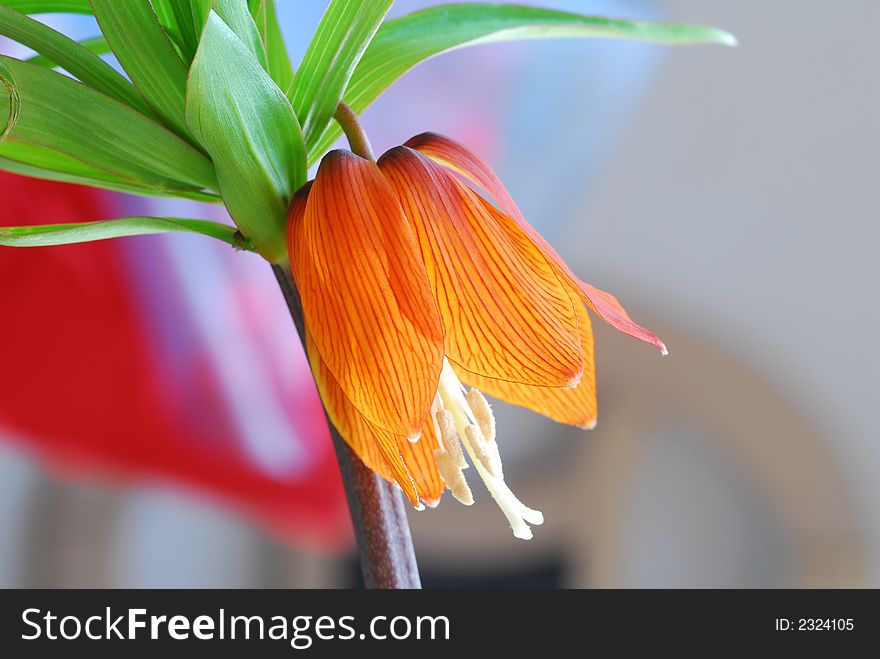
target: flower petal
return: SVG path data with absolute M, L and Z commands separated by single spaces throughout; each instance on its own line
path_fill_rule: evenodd
M 419 498 L 431 507 L 436 506 L 447 486 L 438 471 L 433 451 L 440 447 L 438 433 L 434 419 L 429 415 L 422 430 L 422 434 L 417 442 L 412 442 L 402 437 L 398 438 L 400 451 L 409 473 L 415 485 Z
M 306 350 L 318 390 L 330 420 L 343 438 L 366 465 L 391 482 L 397 482 L 414 506 L 420 507 L 419 498 L 432 505 L 438 501 L 445 488 L 445 484 L 440 477 L 433 456 L 433 450 L 439 446 L 433 420 L 429 417 L 419 441 L 414 443 L 401 436 L 397 436 L 377 428 L 368 422 L 347 397 L 321 358 L 311 335 L 306 333 Z
M 555 387 L 572 386 L 579 381 L 583 367 L 577 320 L 569 295 L 543 254 L 519 228 L 501 227 L 479 196 L 452 174 L 412 149 L 400 147 L 388 151 L 379 161 L 379 167 L 395 191 L 417 238 L 445 327 L 445 354 L 451 362 L 474 374 L 524 384 Z
M 418 437 L 435 395 L 443 358 L 443 334 L 441 322 L 414 236 L 394 194 L 376 164 L 344 151 L 333 151 L 324 158 L 303 206 L 301 195 L 291 206 L 289 244 L 291 268 L 301 297 L 305 321 L 323 361 L 351 402 L 374 426 L 396 435 Z
M 666 347 L 656 335 L 632 321 L 625 310 L 614 296 L 579 280 L 555 250 L 524 218 L 511 196 L 492 169 L 484 160 L 456 141 L 434 133 L 424 133 L 410 139 L 406 144 L 435 161 L 457 172 L 486 191 L 496 202 L 527 234 L 543 251 L 562 275 L 578 290 L 580 295 L 599 317 L 615 328 L 638 339 L 658 347 L 666 355 Z
M 466 384 L 500 400 L 527 408 L 544 415 L 558 422 L 589 429 L 595 426 L 597 415 L 595 370 L 594 365 L 594 346 L 591 322 L 585 306 L 572 290 L 578 313 L 578 319 L 585 364 L 582 380 L 575 388 L 556 388 L 527 386 L 478 376 L 457 370 L 460 379 Z

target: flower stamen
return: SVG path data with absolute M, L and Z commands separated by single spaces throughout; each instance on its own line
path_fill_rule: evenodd
M 436 403 L 441 408 L 436 415 L 444 447 L 452 444 L 450 437 L 455 434 L 455 444 L 460 440 L 489 492 L 509 521 L 515 537 L 531 540 L 533 534 L 527 522 L 538 525 L 543 524 L 543 515 L 538 511 L 528 508 L 516 497 L 504 481 L 500 455 L 495 438 L 495 421 L 488 403 L 479 391 L 472 389 L 465 394 L 464 386 L 457 377 L 448 361 L 444 360 Z M 448 452 L 438 449 L 435 454 L 439 471 L 456 498 L 461 499 L 450 485 L 450 478 L 460 489 L 459 477 L 464 480 L 461 468 L 447 477 L 442 473 Z
M 466 400 L 476 419 L 477 423 L 487 442 L 492 443 L 495 441 L 496 433 L 495 419 L 488 402 L 480 391 L 472 389 L 466 393 Z
M 459 469 L 467 469 L 468 465 L 464 457 L 463 450 L 456 429 L 454 418 L 448 410 L 443 409 L 439 409 L 435 415 L 440 431 L 439 435 L 442 441 L 442 448 L 450 455 L 452 463 Z
M 473 496 L 462 471 L 468 467 L 456 430 L 454 419 L 448 410 L 441 409 L 437 411 L 435 416 L 439 432 L 441 446 L 433 451 L 434 458 L 440 475 L 447 487 L 456 499 L 463 504 L 468 506 L 473 504 Z

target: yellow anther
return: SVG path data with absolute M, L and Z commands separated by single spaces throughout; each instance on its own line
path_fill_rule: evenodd
M 469 506 L 473 504 L 473 496 L 461 469 L 455 464 L 451 455 L 442 449 L 438 449 L 434 451 L 435 461 L 440 475 L 443 479 L 447 487 L 455 498 L 463 504 Z
M 457 431 L 454 416 L 446 409 L 437 411 L 436 418 L 439 429 L 439 433 L 445 452 L 449 454 L 452 464 L 458 469 L 464 469 L 468 467 L 467 463 L 464 457 L 463 452 Z
M 470 389 L 466 395 L 466 400 L 471 410 L 483 436 L 487 442 L 491 443 L 495 441 L 496 433 L 495 419 L 489 404 L 481 392 L 475 389 Z

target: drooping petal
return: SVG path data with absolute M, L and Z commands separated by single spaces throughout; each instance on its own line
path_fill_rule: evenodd
M 366 465 L 387 479 L 398 483 L 412 502 L 417 503 L 418 497 L 413 483 L 402 459 L 396 438 L 391 434 L 371 426 L 351 403 L 326 365 L 318 352 L 311 334 L 306 334 L 306 350 L 319 394 L 331 421 L 345 440 Z
M 426 421 L 424 430 L 419 440 L 413 443 L 402 436 L 396 436 L 370 424 L 348 399 L 320 356 L 311 335 L 306 333 L 306 350 L 318 390 L 331 421 L 345 440 L 366 465 L 388 480 L 399 484 L 408 498 L 414 506 L 420 507 L 419 498 L 432 505 L 437 502 L 445 488 L 434 463 L 433 450 L 439 446 L 433 420 L 429 417 Z
M 572 291 L 578 312 L 578 319 L 585 365 L 582 379 L 576 387 L 568 388 L 533 387 L 481 377 L 457 369 L 457 374 L 464 383 L 484 393 L 509 403 L 525 407 L 559 422 L 589 429 L 595 426 L 597 415 L 595 370 L 594 365 L 594 344 L 591 322 L 585 306 L 576 295 Z
M 395 191 L 415 233 L 444 324 L 446 357 L 459 367 L 477 375 L 524 384 L 555 387 L 572 386 L 580 380 L 583 363 L 576 315 L 569 295 L 543 254 L 521 230 L 501 226 L 475 193 L 451 173 L 410 148 L 400 147 L 388 151 L 379 161 L 379 167 Z
M 415 484 L 419 498 L 430 506 L 435 506 L 439 501 L 446 487 L 438 471 L 435 459 L 434 451 L 440 447 L 436 423 L 430 414 L 425 422 L 420 438 L 416 442 L 412 442 L 402 437 L 398 438 L 400 450 L 408 471 Z
M 524 218 L 511 196 L 492 169 L 484 160 L 456 141 L 434 133 L 424 133 L 410 139 L 406 144 L 435 161 L 457 172 L 487 192 L 495 201 L 529 236 L 544 252 L 561 274 L 578 290 L 580 295 L 599 317 L 620 331 L 657 347 L 665 354 L 665 345 L 656 335 L 632 321 L 626 311 L 614 296 L 582 281 L 575 275 L 556 251 Z
M 345 151 L 335 151 L 325 156 L 303 206 L 302 196 L 290 207 L 289 244 L 291 267 L 301 298 L 305 320 L 320 356 L 350 401 L 374 426 L 395 435 L 418 437 L 436 392 L 443 356 L 443 334 L 441 322 L 415 238 L 393 192 L 375 164 Z

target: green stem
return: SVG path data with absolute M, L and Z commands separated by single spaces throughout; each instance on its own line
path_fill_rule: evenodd
M 352 152 L 361 157 L 368 160 L 375 161 L 375 155 L 373 151 L 369 140 L 355 112 L 345 102 L 340 102 L 333 117 L 342 129 L 349 143 Z

